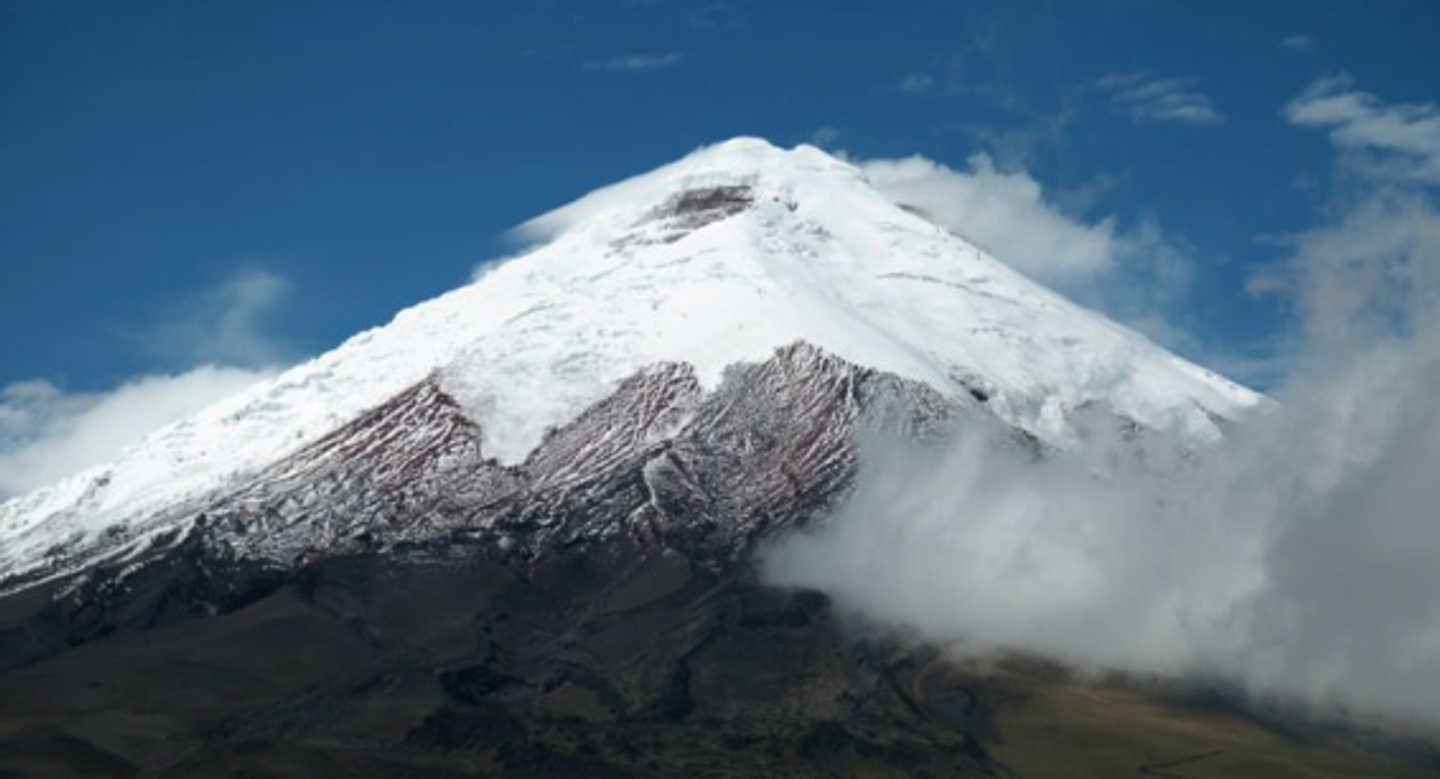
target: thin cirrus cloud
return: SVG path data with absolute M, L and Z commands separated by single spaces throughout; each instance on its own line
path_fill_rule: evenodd
M 140 337 L 148 350 L 180 364 L 224 364 L 248 367 L 267 366 L 289 361 L 294 355 L 294 350 L 286 341 L 269 333 L 265 325 L 289 293 L 291 285 L 288 280 L 263 268 L 250 266 L 240 269 L 213 286 L 193 295 L 174 306 L 165 320 L 152 327 Z
M 831 148 L 837 143 L 842 135 L 841 131 L 832 125 L 827 124 L 820 127 L 811 133 L 808 137 L 808 142 L 815 146 L 823 148 Z
M 586 70 L 614 73 L 637 73 L 664 70 L 678 66 L 684 61 L 685 55 L 683 51 L 676 50 L 662 53 L 638 53 L 602 60 L 587 61 L 584 65 Z
M 1283 108 L 1282 115 L 1293 124 L 1304 127 L 1328 129 L 1332 143 L 1342 151 L 1354 155 L 1350 161 L 1353 170 L 1380 179 L 1440 183 L 1440 109 L 1433 103 L 1386 103 L 1377 96 L 1357 89 L 1351 77 L 1341 75 L 1319 79 Z
M 1194 125 L 1214 125 L 1224 123 L 1227 118 L 1216 107 L 1210 97 L 1201 92 L 1192 80 L 1173 78 L 1156 78 L 1147 73 L 1110 74 L 1094 82 L 1095 88 L 1107 95 L 1111 103 L 1139 123 L 1167 122 Z
M 1279 44 L 1280 48 L 1286 51 L 1297 53 L 1307 53 L 1313 51 L 1317 45 L 1317 41 L 1313 36 L 1305 34 L 1297 34 L 1283 38 Z
M 913 73 L 907 75 L 900 80 L 896 86 L 899 91 L 914 94 L 928 92 L 934 89 L 936 85 L 936 79 L 932 76 L 925 74 Z
M 286 343 L 266 334 L 263 326 L 290 288 L 286 280 L 266 270 L 251 267 L 239 271 L 213 287 L 196 294 L 175 308 L 171 319 L 145 333 L 142 346 L 188 367 L 131 377 L 110 388 L 93 391 L 71 391 L 45 378 L 14 381 L 0 388 L 0 500 L 12 498 L 114 459 L 152 432 L 192 414 L 255 383 L 274 377 L 293 353 Z

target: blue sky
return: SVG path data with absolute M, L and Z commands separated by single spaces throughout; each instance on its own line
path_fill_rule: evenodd
M 1041 210 L 1110 241 L 1109 272 L 1069 283 L 1070 291 L 1191 356 L 1264 386 L 1296 324 L 1277 278 L 1304 235 L 1340 220 L 1386 162 L 1421 166 L 1440 157 L 1440 131 L 1431 126 L 1440 87 L 1440 7 L 1431 2 L 781 3 L 746 2 L 102 3 L 0 2 L 0 382 L 0 454 L 126 386 L 211 365 L 241 378 L 323 350 L 402 307 L 463 283 L 478 262 L 513 251 L 505 230 L 603 184 L 650 169 L 705 144 L 748 133 L 785 145 L 811 141 L 861 161 L 924 155 L 949 183 L 1038 186 Z M 1345 112 L 1301 114 L 1316 103 Z

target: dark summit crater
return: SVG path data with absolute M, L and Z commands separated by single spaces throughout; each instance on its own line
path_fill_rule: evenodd
M 753 188 L 747 185 L 724 185 L 719 186 L 688 189 L 671 196 L 648 213 L 642 223 L 661 222 L 664 231 L 657 242 L 672 243 L 692 232 L 705 226 L 734 216 L 750 208 L 755 200 Z
M 686 190 L 672 196 L 651 213 L 656 218 L 670 218 L 692 227 L 696 227 L 740 213 L 750 207 L 754 201 L 753 189 L 747 185 L 728 185 Z

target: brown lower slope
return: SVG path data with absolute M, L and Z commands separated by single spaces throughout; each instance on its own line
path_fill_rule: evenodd
M 532 578 L 480 555 L 368 555 L 335 559 L 307 569 L 235 612 L 113 633 L 0 675 L 0 775 L 27 776 L 674 776 L 829 775 L 865 767 L 885 776 L 984 775 L 996 768 L 966 730 L 913 713 L 888 677 L 899 650 L 849 641 L 819 595 L 779 592 L 715 576 L 673 551 L 642 556 L 621 575 L 601 581 L 581 558 Z
M 822 594 L 762 588 L 743 573 L 715 575 L 676 550 L 632 550 L 625 568 L 597 567 L 582 555 L 539 571 L 523 571 L 481 549 L 452 546 L 444 551 L 357 555 L 331 559 L 253 588 L 249 602 L 229 612 L 142 625 L 116 622 L 113 632 L 0 673 L 0 776 L 332 777 L 572 777 L 928 776 L 1417 777 L 1440 773 L 1435 751 L 1424 744 L 1375 741 L 1298 722 L 1278 726 L 1238 710 L 1121 683 L 1082 683 L 1044 664 L 1011 662 L 977 668 L 918 645 L 866 634 L 842 623 Z M 189 596 L 174 574 L 135 583 L 135 596 L 155 605 Z M 43 633 L 46 617 L 11 613 L 7 619 Z

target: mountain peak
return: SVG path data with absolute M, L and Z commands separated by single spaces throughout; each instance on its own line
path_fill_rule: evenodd
M 569 230 L 582 226 L 618 222 L 622 226 L 644 212 L 685 191 L 744 186 L 776 195 L 792 190 L 801 182 L 824 186 L 867 186 L 859 169 L 815 147 L 803 144 L 787 151 L 763 139 L 744 136 L 700 148 L 681 159 L 649 172 L 594 191 L 566 205 L 530 220 L 515 229 L 523 239 L 535 242 L 550 240 Z
M 1143 337 L 1036 284 L 958 237 L 894 204 L 871 187 L 857 168 L 809 146 L 783 150 L 758 139 L 743 138 L 704 148 L 672 164 L 603 189 L 526 224 L 522 231 L 540 242 L 523 256 L 499 263 L 470 284 L 400 312 L 390 324 L 365 332 L 276 378 L 153 434 L 118 461 L 0 506 L 0 569 L 15 572 L 40 564 L 46 549 L 114 532 L 133 533 L 166 526 L 179 507 L 236 486 L 430 376 L 478 428 L 484 453 L 504 464 L 522 463 L 550 430 L 565 424 L 648 365 L 689 364 L 703 391 L 714 391 L 731 365 L 766 362 L 780 347 L 802 341 L 853 364 L 925 386 L 947 398 L 980 398 L 998 418 L 1039 438 L 1064 445 L 1073 409 L 1097 403 L 1145 425 L 1209 439 L 1218 435 L 1214 417 L 1232 417 L 1257 401 L 1256 395 L 1161 349 Z

